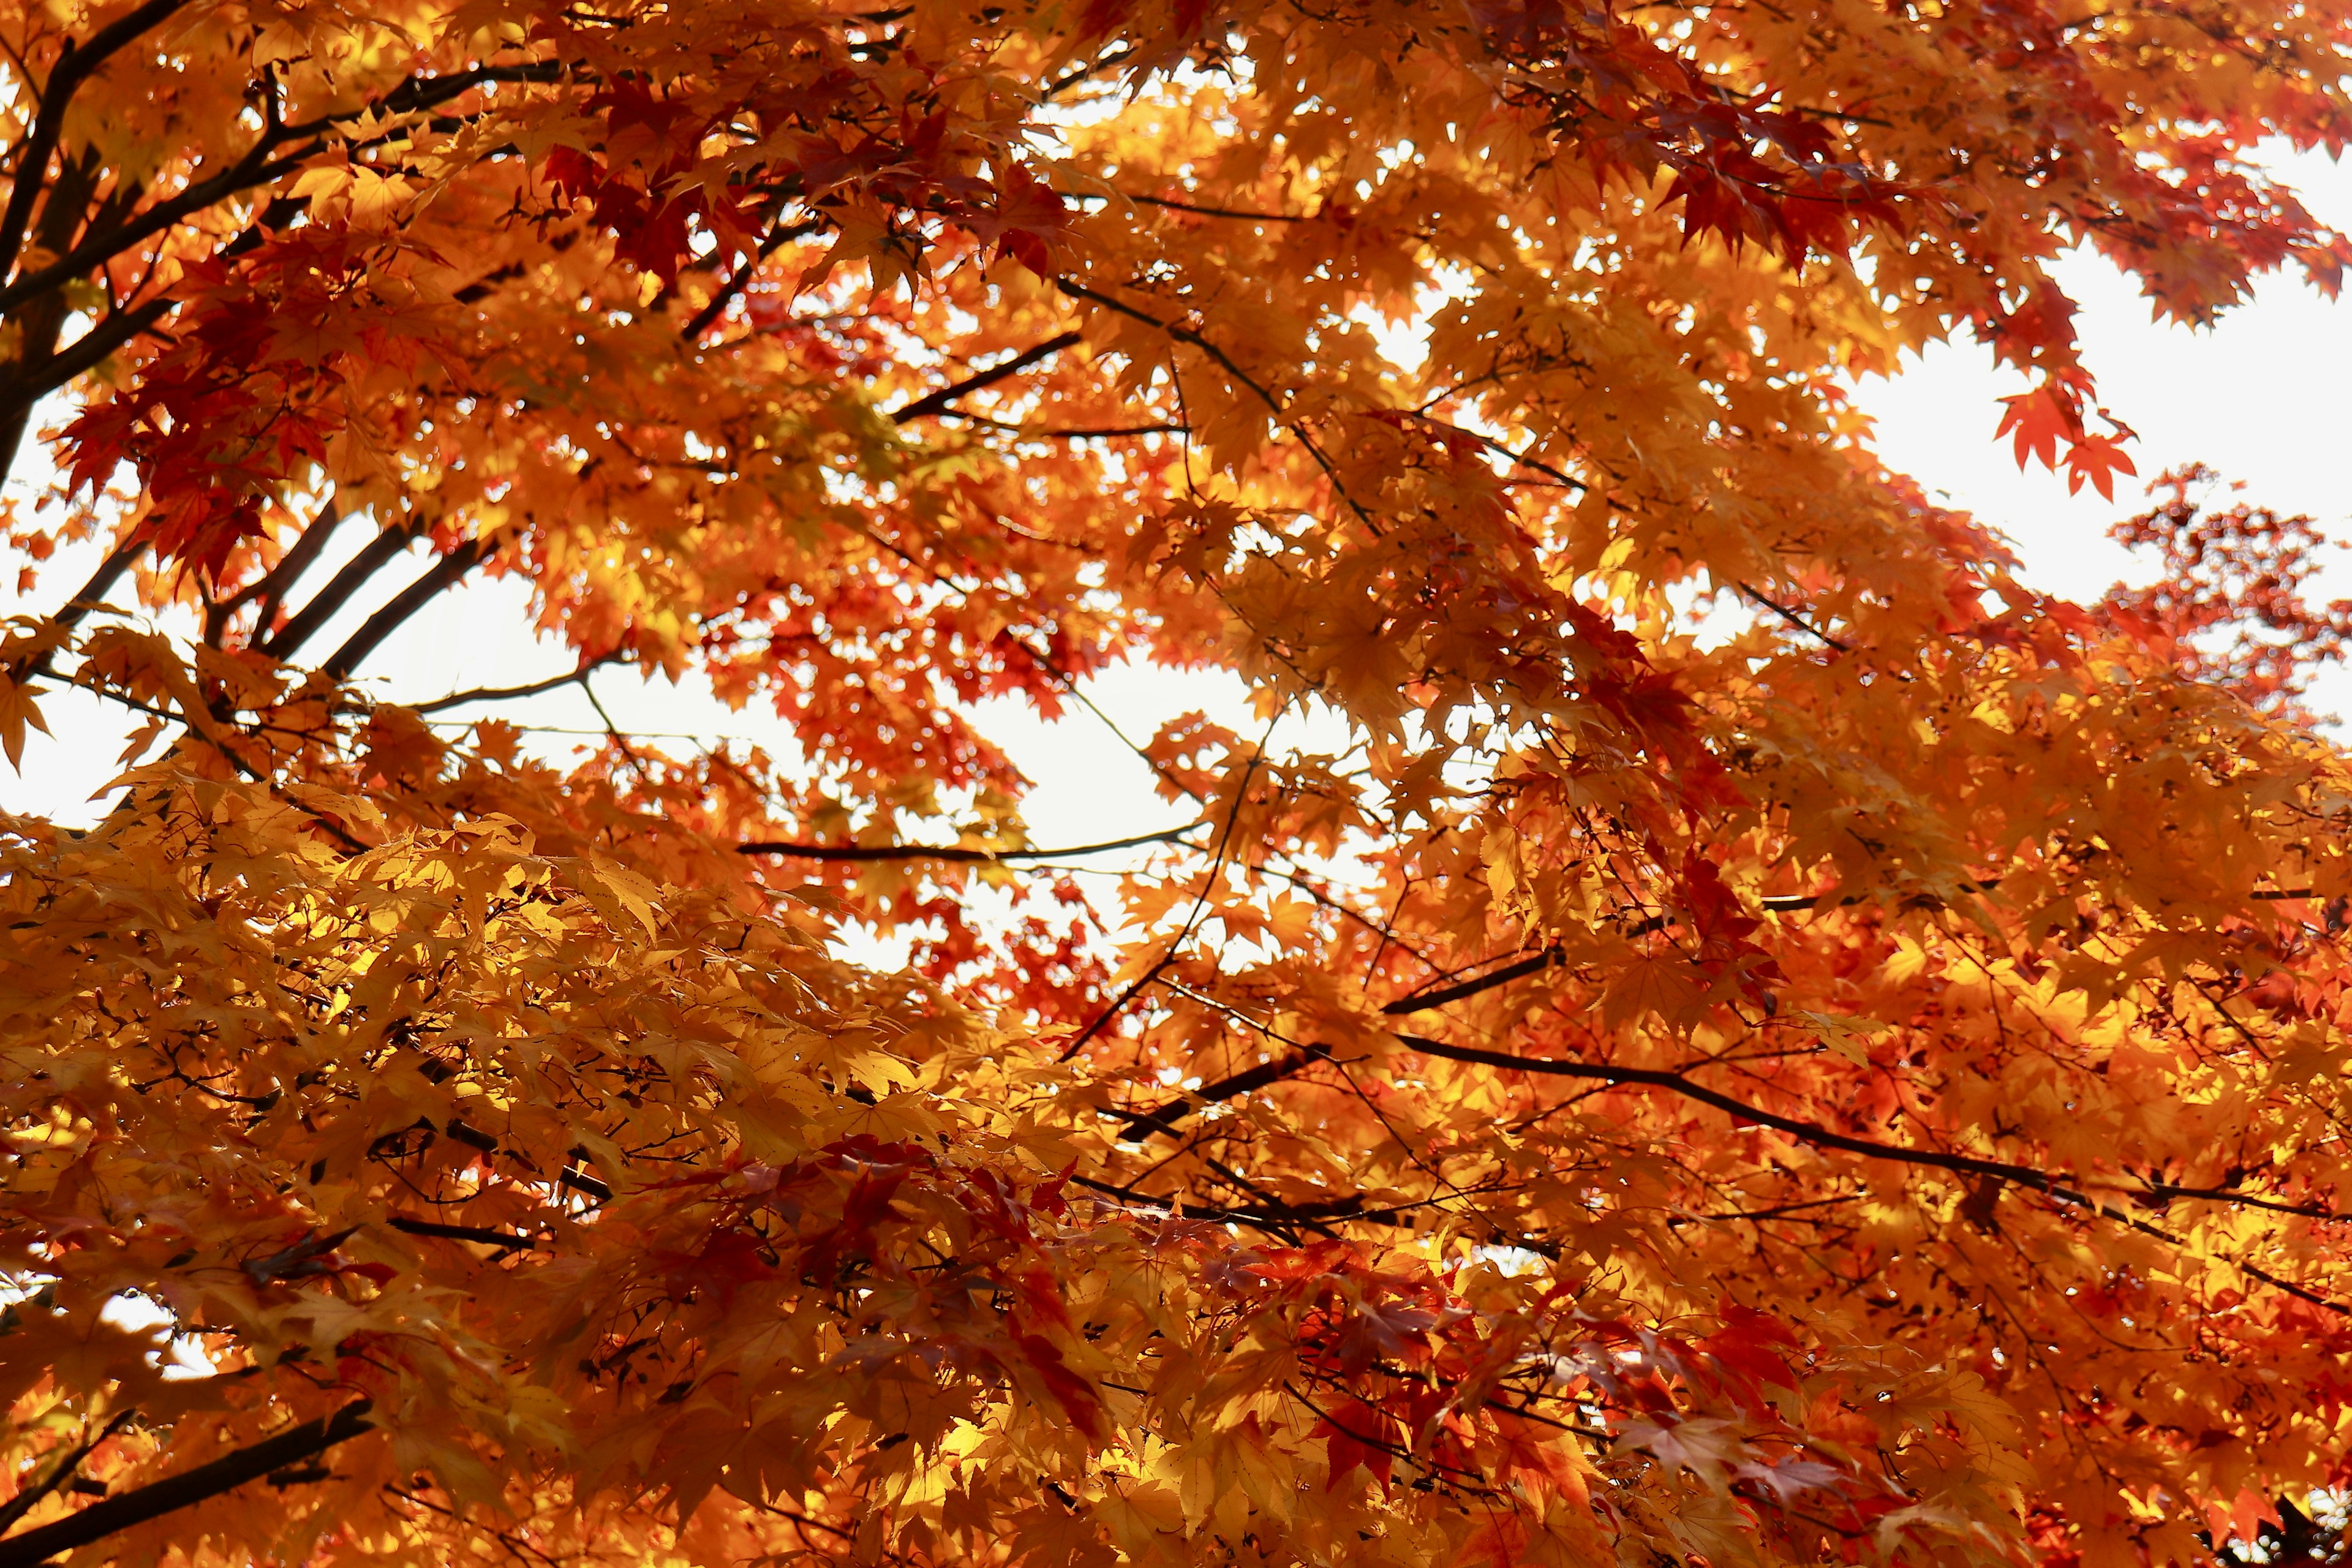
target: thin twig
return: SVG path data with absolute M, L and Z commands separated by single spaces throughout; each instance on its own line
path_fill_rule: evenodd
M 738 854 L 768 855 L 835 863 L 926 859 L 963 863 L 991 863 L 1011 860 L 1053 860 L 1153 844 L 1182 842 L 1203 825 L 1196 822 L 1184 826 L 1102 842 L 1055 848 L 982 848 L 955 846 L 896 845 L 823 845 L 785 841 L 757 841 L 737 845 Z

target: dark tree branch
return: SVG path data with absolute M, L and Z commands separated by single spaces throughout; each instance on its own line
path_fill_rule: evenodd
M 437 595 L 450 588 L 488 556 L 493 547 L 488 540 L 478 538 L 464 542 L 440 558 L 433 566 L 366 621 L 318 668 L 336 681 L 348 678 L 378 646 Z
M 1149 844 L 1180 842 L 1202 826 L 1196 823 L 1182 827 L 1087 845 L 1053 848 L 981 849 L 962 847 L 820 845 L 779 841 L 751 842 L 737 846 L 738 854 L 768 855 L 827 862 L 882 862 L 923 859 L 964 863 L 990 863 L 1010 860 L 1051 860 Z
M 1771 1127 L 1815 1146 L 2020 1185 L 2143 1227 L 2143 1223 L 2035 1168 L 2001 1161 L 1859 1138 L 1755 1106 L 1693 1081 L 1682 1071 L 1518 1055 L 1399 1033 L 1398 1041 L 1422 1054 L 1474 1065 L 1622 1086 L 1663 1089 L 1726 1112 L 1741 1121 Z M 1108 1113 L 1150 1131 L 1166 1131 L 1201 1109 L 1283 1080 L 1331 1056 L 1329 1047 L 1310 1043 L 1277 1059 L 1193 1090 L 1147 1113 L 1113 1110 Z M 2159 1204 L 2177 1199 L 2230 1203 L 2321 1221 L 2339 1221 L 2347 1217 L 2315 1205 L 2294 1203 L 2227 1188 L 2197 1187 L 2147 1181 L 2129 1195 Z
M 537 1247 L 539 1238 L 534 1236 L 415 1219 L 394 1215 L 386 1220 L 390 1228 L 406 1235 L 478 1243 L 509 1248 L 530 1249 Z
M 60 158 L 58 174 L 49 185 L 32 240 L 43 251 L 52 253 L 68 247 L 86 214 L 99 178 L 99 155 L 91 149 L 79 158 Z M 0 374 L 0 388 L 20 376 L 30 376 L 30 367 L 44 365 L 53 355 L 69 311 L 63 293 L 50 293 L 5 312 L 6 320 L 18 330 L 13 366 Z M 30 422 L 34 397 L 8 398 L 0 394 L 0 473 L 12 470 Z
M 82 84 L 110 57 L 180 9 L 187 0 L 151 0 L 79 43 L 69 40 L 41 89 L 39 112 L 24 145 L 19 150 L 9 201 L 0 215 L 0 268 L 14 271 L 51 157 L 58 145 L 69 104 Z
M 1297 223 L 1310 221 L 1307 216 L 1199 205 L 1123 191 L 1102 193 L 1084 193 L 1063 190 L 1055 194 L 1066 201 L 1111 202 L 1121 201 L 1203 216 L 1254 222 Z
M 272 142 L 266 135 L 243 159 L 222 173 L 145 210 L 127 224 L 101 234 L 94 233 L 56 262 L 0 289 L 0 309 L 5 309 L 85 275 L 146 239 L 229 196 L 269 182 L 302 164 L 328 144 L 317 140 L 282 158 L 266 162 L 268 153 L 283 142 Z
M 412 79 L 368 108 L 292 125 L 274 125 L 232 166 L 151 207 L 119 227 L 90 235 L 58 260 L 0 289 L 0 309 L 5 309 L 80 276 L 185 218 L 232 195 L 268 183 L 301 165 L 329 144 L 319 132 L 371 111 L 394 115 L 418 112 L 489 82 L 543 82 L 560 79 L 569 68 L 556 61 L 525 65 L 483 68 L 442 78 Z M 308 137 L 308 142 L 281 157 L 271 157 L 278 149 Z M 185 0 L 169 0 L 168 10 Z M 167 0 L 152 0 L 150 10 Z
M 1410 1208 L 1428 1205 L 1376 1207 L 1367 1206 L 1360 1194 L 1300 1204 L 1286 1204 L 1273 1199 L 1245 1205 L 1230 1206 L 1140 1193 L 1114 1184 L 1073 1174 L 1071 1184 L 1110 1196 L 1167 1211 L 1177 1217 L 1243 1224 L 1270 1235 L 1289 1236 L 1301 1227 L 1312 1227 L 1330 1235 L 1330 1221 L 1340 1220 L 1392 1226 L 1402 1224 Z M 1534 1238 L 1511 1238 L 1504 1244 L 1528 1246 Z M 1536 1241 L 1528 1249 L 1544 1250 L 1543 1244 Z
M 1563 960 L 1559 949 L 1549 949 L 1474 979 L 1434 991 L 1421 991 L 1385 1005 L 1381 1009 L 1383 1016 L 1397 1016 L 1433 1009 L 1479 994 L 1557 965 Z
M 681 330 L 681 337 L 690 342 L 719 320 L 733 299 L 748 285 L 760 262 L 788 243 L 824 227 L 824 220 L 811 219 L 772 231 L 761 242 L 753 257 L 746 258 L 710 299 Z
M 333 126 L 371 114 L 380 116 L 404 115 L 435 108 L 478 87 L 494 83 L 546 84 L 559 81 L 572 74 L 572 67 L 561 60 L 545 60 L 499 66 L 482 66 L 437 77 L 410 77 L 373 103 L 357 110 L 325 115 L 283 128 L 288 138 L 317 134 Z
M 407 528 L 392 528 L 382 531 L 314 595 L 301 610 L 258 644 L 258 650 L 273 658 L 287 660 L 380 571 L 420 536 Z
M 1191 428 L 1184 424 L 1164 423 L 1133 426 L 1083 427 L 1078 426 L 1032 428 L 1012 421 L 1001 420 L 960 410 L 941 410 L 932 417 L 987 427 L 1023 439 L 1079 439 L 1128 437 L 1156 434 L 1184 434 Z
M 299 1425 L 265 1440 L 177 1475 L 96 1503 L 67 1517 L 0 1541 L 0 1568 L 35 1568 L 54 1556 L 210 1499 L 326 1450 L 373 1427 L 365 1417 L 371 1404 L 363 1398 L 337 1411 L 332 1416 Z
M 530 697 L 585 680 L 594 671 L 619 659 L 619 653 L 613 653 L 586 663 L 570 673 L 520 685 L 499 688 L 476 688 L 413 706 L 413 710 L 420 714 L 437 711 L 473 701 L 500 700 Z M 752 847 L 738 847 L 740 853 L 752 852 Z
M 1694 1082 L 1684 1072 L 1558 1058 L 1532 1058 L 1400 1034 L 1398 1041 L 1424 1055 L 1474 1065 L 1629 1087 L 1662 1089 L 1730 1114 L 1736 1121 L 1771 1127 L 1812 1146 L 2017 1185 L 2113 1221 L 2176 1247 L 2186 1245 L 2181 1237 L 2032 1167 L 1942 1151 L 1891 1144 L 1836 1132 L 1821 1125 L 1772 1112 Z M 1282 1058 L 1209 1085 L 1149 1112 L 1107 1111 L 1130 1124 L 1121 1139 L 1135 1141 L 1164 1131 L 1206 1106 L 1279 1082 L 1331 1056 L 1328 1046 L 1307 1045 Z M 2147 1181 L 2128 1196 L 2155 1205 L 2179 1199 L 2228 1203 L 2326 1222 L 2339 1222 L 2345 1217 L 2314 1205 L 2290 1203 L 2227 1188 L 2194 1187 Z M 2352 1307 L 2242 1259 L 2231 1264 L 2253 1279 L 2340 1316 L 2352 1317 Z
M 1132 46 L 1123 45 L 1097 59 L 1073 66 L 1061 76 L 1045 84 L 1039 91 L 1040 103 L 1049 101 L 1070 86 L 1105 70 L 1125 64 L 1135 57 L 1136 51 Z
M 1663 1089 L 1730 1114 L 1737 1120 L 1773 1128 L 1814 1146 L 2013 1184 L 2137 1225 L 2138 1221 L 2032 1167 L 1932 1149 L 1886 1143 L 1841 1133 L 1815 1123 L 1772 1112 L 1695 1082 L 1679 1070 L 1633 1068 L 1570 1059 L 1532 1058 L 1400 1034 L 1400 1041 L 1423 1054 L 1476 1065 L 1619 1085 Z M 2343 1217 L 2316 1205 L 2286 1202 L 2228 1189 L 2195 1188 L 2163 1183 L 2146 1183 L 2133 1194 L 2158 1203 L 2177 1198 L 2225 1202 L 2323 1221 Z
M 1266 405 L 1279 425 L 1302 445 L 1340 500 L 1367 525 L 1374 523 L 1371 515 L 1349 491 L 1333 462 L 1318 443 L 1291 416 L 1283 400 L 1238 363 L 1228 353 L 1200 332 L 1171 321 L 1162 320 L 1113 297 L 1065 278 L 1055 279 L 1056 288 L 1065 294 L 1087 300 L 1152 327 L 1174 340 L 1195 347 Z
M 1328 1047 L 1318 1044 L 1303 1047 L 1284 1056 L 1212 1082 L 1150 1110 L 1140 1112 L 1113 1111 L 1129 1123 L 1122 1139 L 1139 1142 L 1156 1133 L 1173 1132 L 1176 1123 L 1205 1107 L 1224 1102 L 1291 1078 L 1315 1063 L 1331 1058 Z
M 76 626 L 104 600 L 105 596 L 146 548 L 145 542 L 135 537 L 115 548 L 90 575 L 49 618 L 52 624 L 67 629 Z
M 1005 362 L 933 392 L 887 415 L 894 424 L 902 425 L 917 419 L 944 413 L 959 398 L 1003 380 L 1053 354 L 1081 341 L 1081 333 L 1067 331 Z
M 1233 220 L 1296 223 L 1309 221 L 1307 216 L 1197 205 L 1167 198 L 1119 192 L 1121 198 L 1139 204 L 1173 211 Z
M 1839 652 L 1852 652 L 1851 645 L 1812 625 L 1805 616 L 1769 597 L 1744 582 L 1738 582 L 1734 585 L 1741 595 L 1760 607 L 1769 610 L 1788 623 Z
M 159 319 L 177 308 L 178 301 L 163 296 L 99 323 L 65 350 L 18 366 L 0 388 L 0 408 L 27 406 L 50 391 L 95 367 L 131 340 L 149 331 Z
M 116 1414 L 98 1433 L 64 1454 L 46 1476 L 0 1504 L 0 1531 L 5 1531 L 69 1479 L 98 1445 L 117 1433 L 136 1413 L 127 1408 Z
M 261 598 L 252 632 L 252 640 L 257 643 L 268 636 L 285 596 L 319 556 L 331 538 L 351 514 L 341 510 L 331 496 L 325 506 L 272 570 L 247 591 Z M 228 606 L 233 611 L 247 595 L 240 594 Z

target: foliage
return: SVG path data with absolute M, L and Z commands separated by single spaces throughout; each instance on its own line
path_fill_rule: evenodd
M 2130 471 L 2045 264 L 2088 243 L 2198 321 L 2288 265 L 2333 289 L 2347 250 L 2252 161 L 2260 137 L 2341 149 L 2348 16 L 2340 0 L 1922 0 L 1573 9 L 1549 1 L 914 5 L 152 0 L 8 10 L 5 447 L 62 390 L 61 492 L 8 522 L 26 565 L 98 540 L 106 563 L 0 648 L 0 735 L 13 758 L 56 687 L 104 693 L 138 723 L 119 805 L 87 832 L 16 817 L 0 841 L 8 1500 L 0 1563 L 73 1560 L 1600 1564 L 2199 1561 L 2283 1529 L 2269 1500 L 2342 1482 L 2352 1316 L 2342 946 L 2352 773 L 2332 744 L 2178 667 L 2185 627 L 2137 603 L 2085 612 L 2020 584 L 1998 539 L 1879 469 L 1842 387 L 1963 331 L 2030 378 L 2003 430 L 2079 486 Z M 511 725 L 377 702 L 350 679 L 421 606 L 479 573 L 520 577 L 579 670 L 700 679 L 789 722 L 793 752 L 666 755 L 638 737 L 557 766 Z M 1066 847 L 1030 837 L 1019 775 L 972 718 L 994 696 L 1086 724 L 1084 679 L 1127 658 L 1238 672 L 1265 731 L 1184 719 L 1138 744 L 1191 826 L 1120 845 L 1116 913 L 1092 924 Z M 903 973 L 845 959 L 858 926 L 919 939 Z M 1328 755 L 1271 743 L 1301 713 L 1344 738 Z
M 2167 496 L 2158 507 L 2116 524 L 2110 534 L 2127 546 L 2154 549 L 2163 568 L 2155 582 L 2137 589 L 2117 584 L 2101 605 L 2142 641 L 2172 643 L 2186 669 L 2200 679 L 2224 684 L 2258 707 L 2290 710 L 2319 665 L 2341 661 L 2352 641 L 2352 601 L 2337 600 L 2315 607 L 2304 592 L 2324 564 L 2318 552 L 2327 542 L 2315 520 L 2305 514 L 2287 516 L 2242 501 L 2219 510 L 2206 499 L 2219 477 L 2202 464 L 2160 474 L 2149 492 Z

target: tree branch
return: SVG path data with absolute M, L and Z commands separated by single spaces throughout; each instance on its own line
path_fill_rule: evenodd
M 223 173 L 144 211 L 130 222 L 103 235 L 94 233 L 58 261 L 0 289 L 0 309 L 9 308 L 84 275 L 146 238 L 236 193 L 268 183 L 300 165 L 325 147 L 324 141 L 315 141 L 279 160 L 262 162 L 275 143 L 266 137 L 240 161 Z
M 94 608 L 145 548 L 145 541 L 135 538 L 115 548 L 77 591 L 48 619 L 53 625 L 68 629 L 79 624 Z M 45 652 L 31 663 L 0 670 L 18 684 L 50 674 L 53 651 Z
M 1769 610 L 1788 623 L 1839 652 L 1852 652 L 1852 646 L 1812 625 L 1806 617 L 1771 599 L 1744 582 L 1738 582 L 1734 585 L 1741 595 L 1760 607 Z
M 2018 1184 L 2138 1226 L 2143 1224 L 2043 1172 L 2016 1163 L 1856 1137 L 1760 1108 L 1693 1081 L 1681 1071 L 1549 1058 L 1532 1058 L 1400 1033 L 1399 1042 L 1423 1054 L 1469 1064 L 1624 1086 L 1664 1089 L 1726 1112 L 1739 1121 L 1771 1127 L 1811 1145 Z M 1317 1062 L 1330 1059 L 1329 1047 L 1311 1043 L 1271 1062 L 1211 1083 L 1145 1113 L 1112 1110 L 1108 1114 L 1153 1131 L 1167 1131 L 1196 1110 L 1290 1078 Z M 2230 1203 L 2321 1221 L 2339 1221 L 2347 1217 L 2315 1205 L 2293 1203 L 2233 1190 L 2147 1182 L 2130 1194 L 2160 1203 L 2179 1199 Z
M 1001 381 L 1081 341 L 1081 334 L 1074 331 L 1057 335 L 1009 360 L 911 402 L 887 416 L 894 424 L 902 425 L 917 419 L 943 413 L 959 398 Z
M 163 296 L 97 324 L 68 348 L 35 363 L 21 365 L 0 389 L 0 406 L 28 405 L 96 366 L 131 339 L 150 330 L 157 320 L 177 308 L 178 300 Z
M 320 511 L 269 572 L 226 605 L 231 614 L 249 596 L 260 597 L 250 640 L 257 643 L 268 636 L 285 596 L 322 552 L 328 542 L 351 514 L 342 510 L 331 495 Z
M 536 62 L 518 66 L 487 67 L 438 79 L 413 78 L 365 109 L 267 130 L 247 153 L 224 172 L 143 211 L 128 223 L 105 233 L 94 232 L 58 260 L 0 289 L 0 309 L 5 309 L 74 279 L 186 217 L 239 192 L 266 184 L 300 165 L 329 144 L 318 132 L 366 113 L 405 114 L 429 109 L 476 87 L 493 82 L 541 82 L 558 79 L 569 69 L 560 62 Z M 186 0 L 152 0 L 143 10 L 175 9 Z M 309 143 L 273 160 L 274 150 L 308 136 Z
M 105 1500 L 67 1517 L 0 1541 L 0 1568 L 34 1568 L 57 1555 L 214 1497 L 330 1448 L 373 1428 L 365 1416 L 372 1405 L 363 1398 L 341 1408 L 330 1417 L 300 1424 L 265 1440 L 177 1475 Z
M 474 701 L 500 700 L 530 697 L 585 680 L 595 670 L 617 660 L 620 656 L 615 652 L 588 662 L 569 673 L 525 684 L 499 688 L 477 688 L 451 694 L 425 703 L 410 705 L 415 712 L 424 714 Z M 739 852 L 751 853 L 751 847 L 739 847 Z
M 812 219 L 774 230 L 761 241 L 754 255 L 746 258 L 681 331 L 680 337 L 691 343 L 723 314 L 728 305 L 748 285 L 760 262 L 785 244 L 811 234 L 824 226 L 824 220 Z
M 1772 1112 L 1692 1081 L 1679 1070 L 1633 1068 L 1570 1059 L 1521 1057 L 1509 1053 L 1449 1044 L 1415 1036 L 1399 1035 L 1401 1042 L 1423 1054 L 1471 1064 L 1620 1085 L 1664 1089 L 1727 1113 L 1740 1121 L 1770 1127 L 1815 1146 L 2018 1184 L 2136 1225 L 2142 1223 L 2032 1167 L 1932 1149 L 1892 1144 L 1840 1133 L 1818 1124 Z M 2313 1205 L 2297 1204 L 2221 1189 L 2188 1187 L 2164 1183 L 2145 1183 L 2134 1194 L 2160 1202 L 2176 1198 L 2226 1202 L 2324 1221 L 2344 1217 Z
M 1558 948 L 1550 948 L 1479 977 L 1438 990 L 1418 992 L 1383 1005 L 1382 1015 L 1394 1017 L 1433 1009 L 1499 986 L 1559 964 L 1563 956 Z
M 273 658 L 287 660 L 384 566 L 404 551 L 419 535 L 406 528 L 395 527 L 382 531 L 314 595 L 301 610 L 258 644 L 258 650 Z
M 1301 1047 L 1284 1056 L 1202 1086 L 1147 1112 L 1111 1111 L 1129 1122 L 1129 1131 L 1120 1135 L 1123 1140 L 1139 1142 L 1157 1132 L 1173 1132 L 1175 1124 L 1202 1108 L 1224 1102 L 1291 1078 L 1315 1063 L 1331 1058 L 1329 1047 L 1318 1043 Z
M 884 862 L 919 858 L 961 863 L 991 863 L 1008 860 L 1049 860 L 1158 843 L 1180 842 L 1201 826 L 1197 822 L 1182 827 L 1098 843 L 1054 848 L 982 849 L 964 847 L 821 845 L 780 841 L 750 842 L 736 846 L 739 855 L 768 855 L 827 862 Z
M 1117 194 L 1120 198 L 1141 205 L 1200 216 L 1243 221 L 1296 223 L 1309 221 L 1307 216 L 1197 205 L 1167 198 L 1139 195 L 1123 191 Z
M 0 1532 L 8 1529 L 73 1476 L 79 1465 L 102 1442 L 115 1435 L 136 1413 L 127 1408 L 117 1413 L 98 1433 L 67 1452 L 44 1478 L 22 1489 L 0 1505 Z
M 347 678 L 371 652 L 435 597 L 455 584 L 489 555 L 493 546 L 488 539 L 475 538 L 461 543 L 443 556 L 421 576 L 373 615 L 318 668 L 336 681 Z
M 395 1215 L 385 1221 L 390 1228 L 406 1235 L 472 1242 L 509 1248 L 531 1249 L 537 1247 L 539 1238 L 534 1236 L 427 1221 Z
M 1337 467 L 1316 441 L 1290 417 L 1285 404 L 1273 391 L 1243 368 L 1225 351 L 1198 331 L 1157 317 L 1107 294 L 1064 278 L 1055 279 L 1055 287 L 1066 295 L 1087 300 L 1152 327 L 1174 340 L 1194 346 L 1255 395 L 1273 412 L 1276 423 L 1297 438 L 1318 467 L 1339 498 L 1366 524 L 1373 523 L 1370 513 L 1356 500 L 1340 479 Z
M 58 143 L 70 102 L 83 82 L 110 57 L 181 8 L 187 0 L 151 0 L 77 44 L 69 39 L 41 90 L 39 112 L 19 153 L 8 205 L 0 214 L 0 267 L 12 271 L 20 255 L 35 202 L 46 178 L 49 160 Z

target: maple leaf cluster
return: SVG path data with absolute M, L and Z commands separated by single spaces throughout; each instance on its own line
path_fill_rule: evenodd
M 2021 584 L 1999 537 L 1880 468 L 1844 388 L 1928 342 L 1971 332 L 2029 379 L 2001 433 L 2102 494 L 2131 466 L 2048 265 L 2088 244 L 2196 321 L 2289 266 L 2332 289 L 2348 252 L 2258 161 L 2265 139 L 2341 150 L 2349 126 L 2345 0 L 1979 0 L 1656 7 L 1541 0 L 1009 4 L 80 1 L 0 9 L 0 455 L 58 477 L 2 518 L 26 607 L 0 640 L 0 747 L 13 763 L 62 688 L 123 715 L 124 769 L 94 826 L 0 820 L 0 1562 L 1022 1564 L 2146 1565 L 2320 1551 L 2317 1495 L 2352 1484 L 2352 1162 L 2346 1148 L 2352 766 L 2292 705 L 2352 626 L 2304 598 L 2316 533 L 2172 476 L 2124 536 L 2161 554 L 2161 582 L 2076 607 Z M 984 713 L 1008 700 L 1131 745 L 1177 825 L 1078 846 L 1034 830 Z M 391 698 L 362 681 L 428 605 L 495 575 L 574 662 L 548 681 Z M 775 717 L 779 745 L 549 744 L 509 702 L 628 678 L 693 681 Z M 1223 673 L 1246 688 L 1254 726 L 1192 712 L 1143 735 L 1095 709 L 1091 678 L 1126 660 Z

